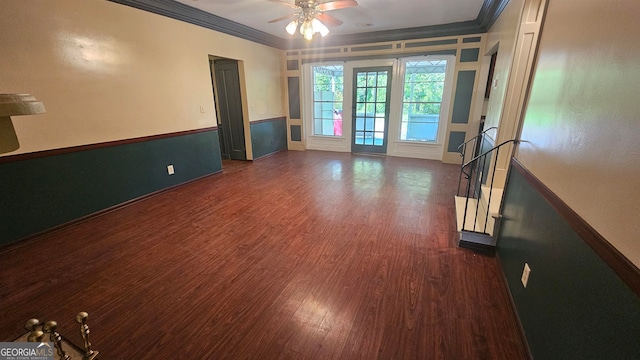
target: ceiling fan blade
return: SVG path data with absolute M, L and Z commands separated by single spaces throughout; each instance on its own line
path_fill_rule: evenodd
M 318 5 L 318 9 L 319 9 L 323 11 L 328 11 L 346 8 L 358 6 L 358 5 L 357 1 L 353 0 L 335 0 L 337 1 L 332 1 L 324 3 Z
M 298 16 L 298 14 L 291 14 L 278 18 L 267 22 L 269 23 L 273 23 Z
M 325 24 L 334 26 L 338 26 L 344 23 L 340 20 L 334 17 L 327 14 L 321 13 L 316 16 L 316 18 Z
M 296 9 L 300 8 L 294 3 L 289 2 L 281 0 L 267 0 L 269 1 L 290 7 Z

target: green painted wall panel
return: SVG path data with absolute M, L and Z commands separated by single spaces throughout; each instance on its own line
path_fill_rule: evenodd
M 465 38 L 463 39 L 463 43 L 474 43 L 479 42 L 481 41 L 481 37 L 468 37 L 470 38 Z
M 288 89 L 288 97 L 289 115 L 291 119 L 301 119 L 300 106 L 300 77 L 288 77 L 287 87 Z
M 640 299 L 613 271 L 577 234 L 569 225 L 522 176 L 518 171 L 512 170 L 509 177 L 504 202 L 503 218 L 498 243 L 498 254 L 534 359 L 640 359 Z M 520 280 L 525 262 L 529 264 L 531 271 L 527 288 L 523 287 Z
M 466 132 L 455 131 L 451 131 L 449 134 L 449 140 L 447 150 L 449 152 L 458 152 L 458 147 L 465 142 Z
M 452 117 L 452 123 L 459 123 L 464 124 L 468 123 L 469 119 L 476 72 L 474 69 L 470 71 L 459 71 L 457 81 L 456 92 L 454 98 L 454 107 Z
M 217 130 L 129 144 L 37 158 L 0 164 L 0 229 L 0 246 L 144 195 L 221 170 L 221 162 Z M 175 175 L 168 175 L 166 167 L 173 163 L 175 170 Z
M 266 121 L 250 123 L 251 130 L 252 144 L 253 160 L 287 148 L 287 141 L 286 118 L 283 117 Z
M 291 141 L 298 141 L 298 142 L 302 141 L 301 128 L 301 126 L 299 125 L 290 125 Z
M 479 55 L 479 48 L 473 48 L 471 49 L 462 49 L 461 52 L 460 58 L 460 62 L 474 62 L 478 61 Z

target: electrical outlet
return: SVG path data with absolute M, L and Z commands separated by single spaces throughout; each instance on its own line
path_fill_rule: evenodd
M 167 167 L 167 171 L 169 175 L 173 175 L 175 173 L 174 168 L 174 166 L 172 165 L 168 165 Z
M 529 277 L 531 270 L 531 269 L 528 264 L 529 263 L 525 263 L 521 279 L 521 281 L 525 289 L 527 286 L 527 282 L 528 284 Z
M 204 106 L 200 106 L 200 111 L 201 113 L 205 113 L 205 107 Z

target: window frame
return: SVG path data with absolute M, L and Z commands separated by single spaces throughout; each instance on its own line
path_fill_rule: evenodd
M 428 55 L 424 56 L 417 56 L 398 58 L 398 67 L 397 88 L 400 89 L 394 96 L 392 101 L 395 100 L 393 108 L 397 109 L 395 115 L 398 119 L 397 126 L 397 133 L 396 142 L 401 143 L 428 146 L 443 146 L 445 142 L 446 132 L 449 117 L 451 110 L 451 102 L 453 81 L 456 59 L 455 55 Z M 445 77 L 443 87 L 442 101 L 440 103 L 440 111 L 438 123 L 438 128 L 436 132 L 436 141 L 404 140 L 401 139 L 402 131 L 402 121 L 404 101 L 404 92 L 407 63 L 418 61 L 441 61 L 446 60 Z
M 304 117 L 308 119 L 307 123 L 309 127 L 308 136 L 329 139 L 343 139 L 347 138 L 344 130 L 344 112 L 346 95 L 345 94 L 345 63 L 340 61 L 336 62 L 309 63 L 303 65 L 302 84 L 302 93 Z M 338 66 L 342 67 L 343 75 L 342 89 L 343 97 L 341 102 L 343 111 L 342 118 L 342 135 L 315 134 L 315 116 L 314 112 L 315 108 L 314 87 L 314 67 L 323 67 L 325 66 Z

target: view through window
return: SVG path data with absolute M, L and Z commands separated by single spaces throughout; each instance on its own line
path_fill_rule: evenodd
M 438 128 L 445 81 L 445 76 L 447 60 L 410 60 L 405 62 L 404 90 L 402 110 L 400 139 L 406 141 L 437 142 Z
M 313 135 L 338 136 L 342 136 L 342 112 L 344 79 L 342 65 L 323 65 L 312 67 L 313 85 Z

